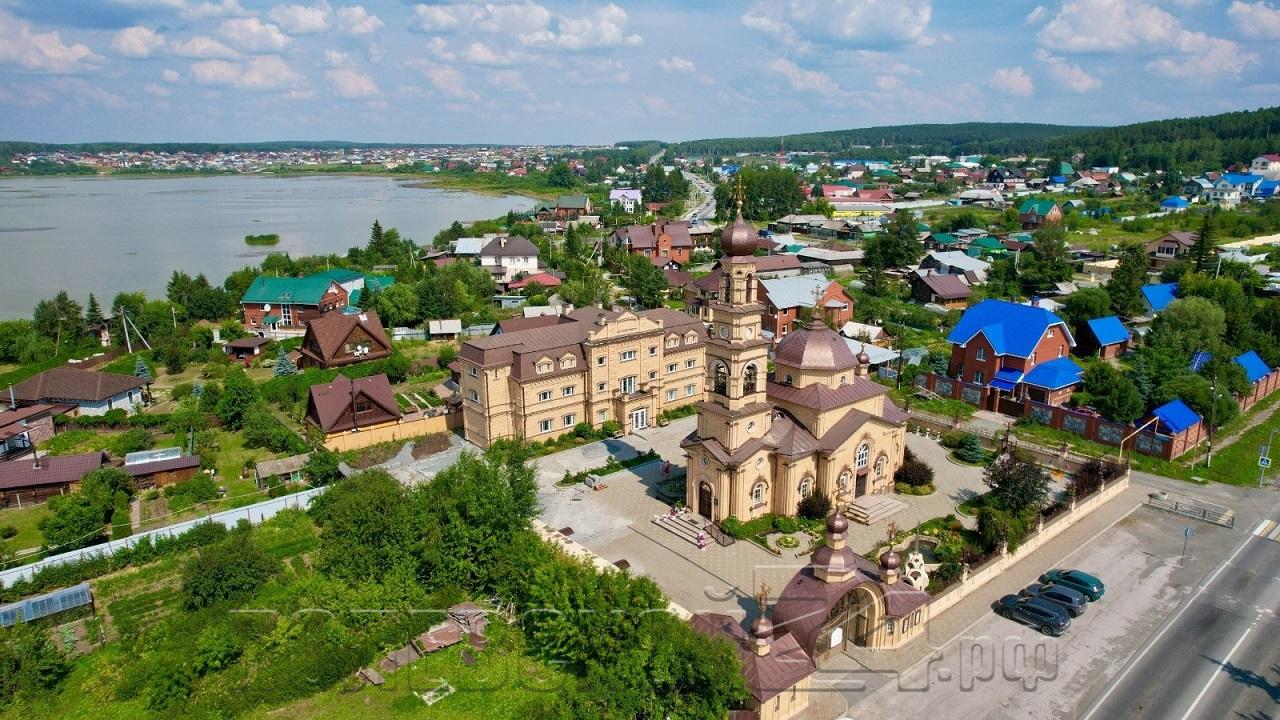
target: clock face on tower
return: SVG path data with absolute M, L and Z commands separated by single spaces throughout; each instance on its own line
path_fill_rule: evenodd
M 746 327 L 744 330 L 744 334 L 746 339 L 752 339 L 754 334 L 752 327 Z
M 722 325 L 720 328 L 720 338 L 729 338 L 729 329 L 727 325 Z

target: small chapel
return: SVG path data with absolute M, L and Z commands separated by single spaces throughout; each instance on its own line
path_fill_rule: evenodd
M 731 516 L 743 522 L 767 514 L 795 515 L 800 500 L 820 490 L 839 508 L 847 507 L 860 496 L 892 493 L 894 472 L 903 464 L 907 415 L 890 400 L 886 388 L 868 377 L 871 362 L 865 351 L 855 354 L 845 339 L 816 315 L 805 327 L 787 335 L 776 347 L 773 372 L 768 372 L 770 340 L 761 336 L 762 308 L 756 271 L 757 230 L 743 218 L 740 203 L 737 218 L 722 231 L 721 289 L 708 305 L 709 327 L 705 367 L 706 399 L 698 403 L 698 428 L 681 442 L 688 459 L 686 497 L 690 510 L 717 524 Z

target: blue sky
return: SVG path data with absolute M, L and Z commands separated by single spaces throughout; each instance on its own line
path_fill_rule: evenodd
M 1280 105 L 1280 0 L 753 0 L 644 1 L 406 2 L 363 0 L 0 0 L 0 138 L 63 142 L 95 140 L 216 141 L 343 139 L 368 141 L 582 143 L 767 134 L 903 123 L 981 120 L 1107 124 Z

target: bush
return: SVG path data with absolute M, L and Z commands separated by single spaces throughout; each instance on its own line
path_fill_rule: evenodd
M 731 537 L 738 539 L 746 539 L 747 537 L 743 524 L 735 516 L 727 516 L 720 524 L 721 530 Z
M 56 687 L 68 673 L 70 668 L 66 658 L 52 642 L 48 629 L 39 625 L 21 624 L 6 632 L 0 645 L 0 704 L 16 696 L 33 697 Z
M 922 496 L 929 495 L 935 492 L 935 487 L 931 484 L 916 486 L 901 482 L 896 482 L 894 488 L 896 493 L 913 496 Z
M 942 434 L 941 443 L 944 447 L 952 449 L 958 449 L 964 443 L 965 438 L 972 434 L 961 430 L 952 430 Z
M 801 517 L 812 520 L 825 518 L 831 512 L 831 502 L 829 497 L 819 489 L 801 500 L 798 505 L 797 514 Z
M 181 591 L 184 607 L 189 610 L 212 606 L 225 601 L 240 599 L 251 594 L 268 578 L 279 570 L 279 563 L 252 541 L 247 528 L 235 532 L 225 540 L 213 546 L 201 549 L 183 568 Z
M 961 461 L 974 464 L 983 462 L 987 457 L 987 452 L 982 445 L 981 441 L 977 435 L 972 433 L 966 433 L 961 441 L 959 446 L 955 449 L 955 456 Z
M 202 631 L 196 642 L 196 655 L 193 668 L 197 676 L 202 676 L 208 673 L 223 670 L 231 666 L 243 654 L 243 649 L 234 633 L 228 628 L 217 626 L 209 626 Z
M 148 686 L 146 708 L 153 710 L 165 710 L 183 704 L 190 698 L 193 688 L 193 681 L 190 673 L 183 665 L 175 664 L 162 664 L 155 669 Z
M 339 467 L 340 458 L 337 454 L 322 447 L 311 454 L 303 468 L 303 473 L 311 485 L 316 487 L 326 485 L 339 480 L 343 477 Z
M 16 537 L 19 531 L 14 525 L 5 525 L 0 527 L 0 539 L 8 540 Z
M 116 438 L 112 444 L 115 455 L 122 456 L 135 452 L 151 449 L 155 443 L 152 433 L 147 429 L 140 427 L 134 427 Z
M 978 512 L 978 531 L 984 550 L 988 552 L 995 550 L 1000 540 L 1004 540 L 1011 551 L 1016 549 L 1030 530 L 1026 512 L 1020 514 L 984 505 Z
M 171 399 L 177 402 L 193 394 L 194 386 L 192 382 L 185 382 L 177 384 L 173 387 L 170 393 Z
M 781 533 L 786 534 L 797 532 L 800 528 L 800 521 L 793 517 L 780 515 L 773 518 L 773 525 L 775 530 Z
M 610 420 L 603 423 L 601 427 L 601 432 L 610 437 L 615 437 L 622 434 L 622 426 L 617 420 Z
M 934 473 L 930 465 L 912 458 L 905 461 L 895 474 L 894 482 L 916 487 L 920 487 L 933 484 L 934 478 Z

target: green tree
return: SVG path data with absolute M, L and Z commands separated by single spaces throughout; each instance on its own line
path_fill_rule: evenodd
M 669 287 L 663 270 L 652 263 L 649 258 L 637 255 L 629 255 L 626 260 L 625 275 L 622 283 L 630 295 L 644 308 L 656 308 L 662 305 Z
M 1048 500 L 1051 481 L 1046 471 L 1028 458 L 1021 457 L 1016 453 L 1009 453 L 1002 456 L 989 466 L 984 473 L 984 482 L 991 488 L 992 496 L 1001 508 L 1016 513 L 1020 513 L 1025 510 L 1038 510 Z
M 1239 407 L 1225 385 L 1220 385 L 1215 389 L 1213 381 L 1200 375 L 1187 373 L 1173 377 L 1165 381 L 1155 393 L 1155 404 L 1162 404 L 1179 398 L 1204 419 L 1206 424 L 1216 423 L 1219 427 L 1235 418 L 1239 411 Z
M 147 380 L 154 379 L 151 371 L 141 355 L 136 356 L 134 372 L 135 377 L 141 378 Z
M 1196 272 L 1201 273 L 1205 272 L 1212 267 L 1214 252 L 1214 229 L 1215 211 L 1211 210 L 1204 215 L 1194 244 L 1190 252 L 1190 258 Z
M 893 215 L 885 232 L 870 239 L 867 243 L 867 264 L 884 269 L 896 268 L 912 264 L 918 260 L 923 253 L 923 246 L 919 238 L 915 220 L 907 210 L 898 210 Z
M 414 287 L 408 284 L 394 284 L 377 294 L 377 301 L 374 308 L 377 312 L 387 327 L 399 327 L 416 325 L 419 321 L 419 296 Z
M 376 470 L 361 473 L 333 486 L 313 501 L 310 512 L 321 529 L 317 564 L 324 572 L 349 581 L 378 581 L 395 568 L 411 565 L 414 521 L 403 485 L 384 471 Z
M 1142 416 L 1146 406 L 1143 398 L 1134 382 L 1114 367 L 1105 363 L 1097 363 L 1084 372 L 1084 388 L 1091 398 L 1091 405 L 1105 417 L 1116 422 L 1128 423 Z
M 216 544 L 198 549 L 195 556 L 183 566 L 181 581 L 181 593 L 184 608 L 191 610 L 212 606 L 222 602 L 242 599 L 250 595 L 280 568 L 279 561 L 264 551 L 252 538 L 248 528 L 238 529 Z
M 53 552 L 65 552 L 93 545 L 105 541 L 103 509 L 83 493 L 74 493 L 66 496 L 56 496 L 49 499 L 48 506 L 51 514 L 40 521 L 39 528 L 44 539 L 44 549 Z
M 339 455 L 322 447 L 312 452 L 302 470 L 309 483 L 314 487 L 328 485 L 342 479 Z
M 1148 259 L 1141 244 L 1131 243 L 1121 248 L 1119 261 L 1106 287 L 1116 314 L 1125 317 L 1133 317 L 1143 313 L 1145 306 L 1141 289 L 1146 281 Z
M 832 504 L 830 499 L 822 490 L 816 490 L 801 500 L 798 505 L 797 514 L 801 517 L 815 520 L 824 518 L 830 513 Z
M 88 331 L 81 307 L 78 303 L 70 299 L 66 290 L 57 293 L 53 299 L 40 301 L 33 312 L 33 328 L 39 334 L 54 341 L 55 354 L 61 353 L 64 342 L 74 346 L 84 339 Z
M 49 628 L 39 624 L 20 623 L 0 635 L 0 704 L 17 697 L 33 698 L 56 688 L 71 670 L 66 657 L 52 641 Z
M 563 161 L 554 164 L 547 172 L 546 181 L 550 187 L 568 189 L 574 187 L 576 183 L 575 179 L 567 163 Z
M 257 388 L 240 367 L 232 367 L 227 373 L 224 379 L 222 391 L 216 407 L 216 413 L 223 426 L 231 430 L 237 430 L 241 428 L 245 415 L 249 408 L 259 401 L 259 394 Z
M 1031 254 L 1022 271 L 1022 277 L 1024 284 L 1033 289 L 1041 290 L 1049 287 L 1055 283 L 1070 280 L 1073 274 L 1069 248 L 1066 241 L 1066 235 L 1061 223 L 1051 223 L 1035 231 L 1035 239 L 1031 249 Z
M 289 357 L 282 346 L 279 346 L 277 354 L 277 360 L 273 369 L 273 377 L 286 377 L 298 374 L 298 369 L 296 365 Z
M 85 319 L 87 324 L 92 327 L 96 327 L 105 323 L 105 321 L 100 306 L 93 293 L 90 293 L 85 311 Z
M 1212 301 L 1201 297 L 1175 299 L 1159 315 L 1153 325 L 1148 341 L 1151 346 L 1168 349 L 1178 355 L 1189 359 L 1197 351 L 1214 351 L 1218 348 L 1226 329 L 1226 316 L 1223 308 Z
M 966 433 L 962 438 L 955 452 L 957 458 L 965 462 L 972 463 L 980 463 L 987 459 L 987 452 L 981 443 L 980 439 L 975 433 Z
M 1112 311 L 1112 301 L 1106 290 L 1100 286 L 1091 288 L 1082 288 L 1071 294 L 1065 299 L 1061 313 L 1078 337 L 1084 332 L 1088 320 L 1110 315 Z

